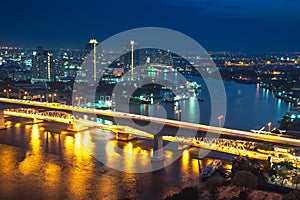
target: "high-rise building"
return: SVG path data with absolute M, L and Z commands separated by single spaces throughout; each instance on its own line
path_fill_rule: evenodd
M 31 82 L 49 82 L 54 81 L 55 71 L 53 63 L 53 55 L 50 51 L 46 50 L 45 51 L 42 47 L 38 47 L 36 51 L 33 52 L 32 59 L 32 67 Z
M 86 45 L 85 51 L 87 56 L 87 65 L 92 64 L 92 69 L 90 73 L 92 76 L 93 81 L 96 82 L 97 80 L 97 63 L 98 59 L 97 48 L 98 44 L 99 44 L 96 39 L 90 39 L 90 40 Z M 89 53 L 93 52 L 92 55 Z M 88 59 L 91 58 L 92 58 L 92 60 Z
M 141 48 L 142 47 L 133 40 L 131 40 L 130 43 L 124 46 L 124 51 L 123 49 L 124 54 L 122 56 L 124 64 L 125 70 L 127 71 L 132 70 L 133 72 L 132 68 L 142 65 L 146 63 L 146 50 Z M 132 74 L 131 75 L 132 77 Z

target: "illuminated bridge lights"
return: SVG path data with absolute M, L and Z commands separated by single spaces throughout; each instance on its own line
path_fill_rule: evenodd
M 83 108 L 64 105 L 47 103 L 45 102 L 38 102 L 26 100 L 11 99 L 5 98 L 0 98 L 0 103 L 5 104 L 5 103 L 10 104 L 22 105 L 27 106 L 31 106 L 45 108 L 56 110 L 72 111 L 84 113 L 89 114 L 93 114 L 105 116 L 110 117 L 116 117 L 124 119 L 136 119 L 143 120 L 148 122 L 160 124 L 170 126 L 183 128 L 187 129 L 205 131 L 229 136 L 233 137 L 237 137 L 247 139 L 251 139 L 257 141 L 262 141 L 277 144 L 283 144 L 291 146 L 295 146 L 300 147 L 300 140 L 289 138 L 282 136 L 281 137 L 273 135 L 258 134 L 247 131 L 238 130 L 211 126 L 201 124 L 197 124 L 186 122 L 159 118 L 155 117 L 145 116 L 133 114 L 119 112 L 115 112 L 110 110 L 100 110 L 87 108 Z

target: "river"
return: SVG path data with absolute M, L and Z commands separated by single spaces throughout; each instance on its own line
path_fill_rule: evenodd
M 158 171 L 136 174 L 117 171 L 97 161 L 89 152 L 96 151 L 95 135 L 102 134 L 100 130 L 94 129 L 76 133 L 72 133 L 61 130 L 59 125 L 51 123 L 43 123 L 33 124 L 26 120 L 7 118 L 6 121 L 8 128 L 0 131 L 0 199 L 120 199 L 124 198 L 137 199 L 162 199 L 177 192 L 185 186 L 202 186 L 203 184 L 199 179 L 199 166 L 204 167 L 212 160 L 208 158 L 199 162 L 195 159 L 191 159 L 188 152 L 184 151 L 181 157 L 173 163 Z M 227 109 L 225 127 L 248 130 L 256 126 L 264 126 L 270 121 L 274 126 L 278 126 L 277 122 L 289 109 L 289 105 L 276 99 L 271 92 L 256 85 L 245 85 L 229 81 L 225 85 L 227 93 Z M 137 161 L 129 155 L 133 152 L 152 152 L 152 141 L 141 138 L 130 142 L 118 141 L 112 138 L 107 144 L 106 148 L 110 160 L 114 161 L 119 156 L 127 156 L 123 164 L 126 168 L 135 165 Z M 201 115 L 200 122 L 205 124 L 209 122 L 209 115 L 210 111 L 207 90 L 203 88 L 200 95 L 205 101 L 199 103 Z M 149 114 L 151 105 L 133 105 L 132 110 L 137 113 Z M 192 117 L 194 111 L 192 107 L 199 102 L 195 99 L 189 99 L 181 109 L 188 109 Z M 174 111 L 174 105 L 167 105 L 167 109 L 174 118 L 179 117 Z M 115 147 L 123 149 L 123 154 L 108 153 Z M 165 150 L 166 157 L 172 156 L 177 153 L 170 150 Z

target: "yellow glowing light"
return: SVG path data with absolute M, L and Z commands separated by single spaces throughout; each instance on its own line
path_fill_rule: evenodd
M 189 151 L 186 149 L 182 154 L 182 166 L 184 170 L 187 170 L 189 165 L 190 159 Z
M 231 170 L 232 169 L 232 165 L 228 163 L 225 163 L 223 166 L 223 168 L 227 170 Z
M 17 128 L 21 126 L 21 123 L 17 123 L 16 122 L 15 127 L 17 127 Z
M 133 166 L 135 162 L 135 156 L 133 156 L 133 145 L 130 141 L 125 147 L 124 145 L 124 151 L 125 151 L 123 156 L 124 158 L 124 166 L 126 170 L 130 170 L 133 169 Z
M 50 163 L 47 163 L 47 164 L 45 168 L 45 176 L 47 183 L 48 184 L 52 184 L 57 183 L 59 179 L 59 175 L 60 167 L 58 165 Z
M 34 156 L 26 156 L 26 158 L 19 164 L 19 168 L 20 172 L 26 175 L 31 173 L 37 169 L 38 169 L 38 165 L 34 165 L 31 163 L 40 163 L 42 158 L 41 157 L 41 149 L 40 142 L 41 144 L 40 138 L 40 134 L 39 129 L 37 124 L 34 124 L 32 127 L 30 144 L 32 152 L 27 152 L 32 155 Z
M 281 73 L 277 71 L 273 71 L 272 73 L 273 75 L 277 75 L 281 74 Z
M 74 153 L 76 156 L 79 162 L 80 161 L 81 161 L 89 159 L 91 157 L 90 152 L 86 149 L 85 145 L 82 144 L 81 140 L 82 138 L 81 139 L 81 134 L 77 133 L 75 136 L 75 140 Z M 88 143 L 87 145 L 89 145 Z
M 192 169 L 195 174 L 197 174 L 199 171 L 200 164 L 198 163 L 201 162 L 197 159 L 193 159 L 191 160 L 192 164 Z
M 63 135 L 70 133 L 66 131 L 61 131 L 60 134 Z
M 125 148 L 126 152 L 132 155 L 133 153 L 133 146 L 132 142 L 130 142 L 125 146 L 124 150 Z
M 30 129 L 31 127 L 31 125 L 25 125 L 26 130 L 27 129 Z
M 48 60 L 47 73 L 47 77 L 50 82 L 51 79 L 51 60 L 52 54 L 50 53 L 48 53 Z
M 11 125 L 12 123 L 12 121 L 6 121 L 5 124 L 7 125 Z

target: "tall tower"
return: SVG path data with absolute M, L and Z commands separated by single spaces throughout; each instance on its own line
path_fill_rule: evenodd
M 96 83 L 97 79 L 97 45 L 99 44 L 96 39 L 90 39 L 89 43 L 86 44 L 86 54 L 91 53 L 89 52 L 93 51 L 93 79 Z
M 121 58 L 120 58 L 124 65 L 125 72 L 126 72 L 130 70 L 133 73 L 129 75 L 131 79 L 132 74 L 134 74 L 134 71 L 136 71 L 136 67 L 142 65 L 146 63 L 146 49 L 142 48 L 143 47 L 136 42 L 137 41 L 132 40 L 127 44 L 125 44 L 123 49 Z
M 47 52 L 47 78 L 50 83 L 52 76 L 51 78 L 51 74 L 52 70 L 51 72 L 52 58 L 53 54 L 49 52 Z
M 130 45 L 131 43 L 131 77 L 133 80 L 134 76 L 134 44 L 135 44 L 134 40 L 131 40 Z

